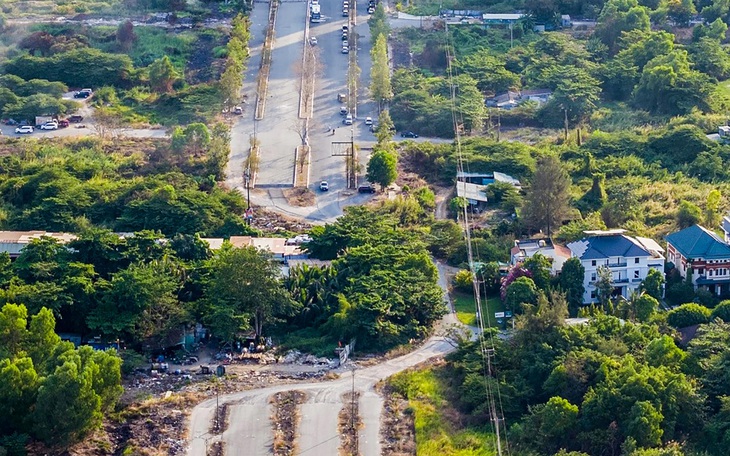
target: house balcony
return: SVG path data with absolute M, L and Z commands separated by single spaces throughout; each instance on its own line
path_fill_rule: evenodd
M 610 268 L 622 268 L 627 267 L 627 262 L 619 262 L 617 263 L 609 263 L 607 266 Z

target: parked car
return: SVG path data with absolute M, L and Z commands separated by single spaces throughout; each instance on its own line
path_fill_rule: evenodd
M 16 120 L 12 119 L 8 119 L 4 121 L 4 124 L 7 125 L 13 126 L 18 125 L 18 122 Z
M 373 125 L 373 121 L 372 117 L 368 116 L 365 120 L 365 125 Z
M 32 134 L 34 131 L 34 127 L 29 125 L 24 125 L 26 126 L 20 126 L 15 129 L 15 133 L 18 134 Z
M 243 114 L 243 110 L 241 106 L 235 106 L 233 110 L 233 113 L 238 115 Z
M 349 31 L 349 26 L 347 25 L 343 25 L 342 28 L 343 33 L 345 33 Z
M 344 124 L 347 125 L 352 125 L 353 123 L 353 116 L 350 114 L 348 114 L 343 121 Z
M 40 127 L 41 130 L 57 130 L 58 128 L 58 123 L 56 122 L 47 122 L 43 124 Z
M 371 184 L 363 184 L 358 187 L 358 192 L 361 193 L 374 193 L 376 192 L 375 187 Z
M 345 17 L 349 16 L 349 10 L 345 8 L 343 8 L 342 16 Z
M 320 191 L 327 192 L 329 189 L 329 185 L 327 181 L 322 181 L 321 183 L 320 181 L 319 187 Z
M 68 118 L 68 120 L 69 122 L 74 123 L 79 123 L 83 121 L 84 117 L 80 115 L 73 115 Z
M 87 88 L 88 89 L 83 89 L 80 91 L 74 93 L 74 98 L 80 99 L 84 99 L 89 97 L 93 94 L 92 90 Z
M 346 115 L 348 112 L 348 110 L 346 106 L 341 106 L 340 109 L 340 115 Z
M 61 128 L 65 128 L 69 126 L 69 121 L 65 119 L 63 119 L 58 121 L 58 127 Z
M 343 32 L 341 38 L 342 41 L 346 41 L 348 39 L 348 35 L 347 32 Z
M 347 44 L 343 44 L 342 51 L 340 51 L 344 54 L 349 54 L 349 46 Z
M 339 92 L 337 98 L 338 102 L 345 102 L 346 98 L 347 98 L 346 94 L 340 93 Z
M 418 135 L 415 133 L 411 131 L 403 131 L 405 132 L 401 132 L 400 136 L 403 138 L 418 138 Z
M 310 45 L 315 46 L 318 44 L 318 41 L 316 37 L 310 37 Z

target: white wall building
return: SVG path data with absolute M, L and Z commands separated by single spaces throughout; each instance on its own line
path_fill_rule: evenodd
M 585 231 L 586 237 L 580 240 L 567 245 L 573 256 L 579 258 L 585 269 L 584 284 L 585 289 L 583 303 L 588 304 L 598 302 L 596 286 L 598 267 L 605 266 L 611 270 L 615 287 L 614 295 L 628 298 L 632 291 L 636 291 L 651 269 L 655 269 L 663 273 L 665 260 L 663 255 L 664 249 L 651 239 L 640 237 L 633 237 L 625 235 L 625 230 L 609 230 L 605 231 Z

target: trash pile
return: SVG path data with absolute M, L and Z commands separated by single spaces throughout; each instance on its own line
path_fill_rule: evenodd
M 324 357 L 316 357 L 310 354 L 304 354 L 297 350 L 289 350 L 279 361 L 284 364 L 291 364 L 325 366 L 332 368 L 337 366 L 337 362 L 335 360 Z

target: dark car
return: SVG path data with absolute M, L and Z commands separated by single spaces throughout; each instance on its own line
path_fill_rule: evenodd
M 361 193 L 375 193 L 375 191 L 376 191 L 374 186 L 370 184 L 363 184 L 365 185 L 360 185 L 358 188 L 358 192 Z
M 64 119 L 58 121 L 58 127 L 60 128 L 64 128 L 69 126 L 69 121 Z
M 401 132 L 400 136 L 403 138 L 418 138 L 418 135 L 415 133 L 411 131 L 403 131 L 405 132 Z
M 73 115 L 68 118 L 68 120 L 69 122 L 74 123 L 79 123 L 83 121 L 83 116 L 77 115 Z
M 92 94 L 88 92 L 77 92 L 74 94 L 74 98 L 80 99 L 84 98 L 83 99 L 87 98 Z

